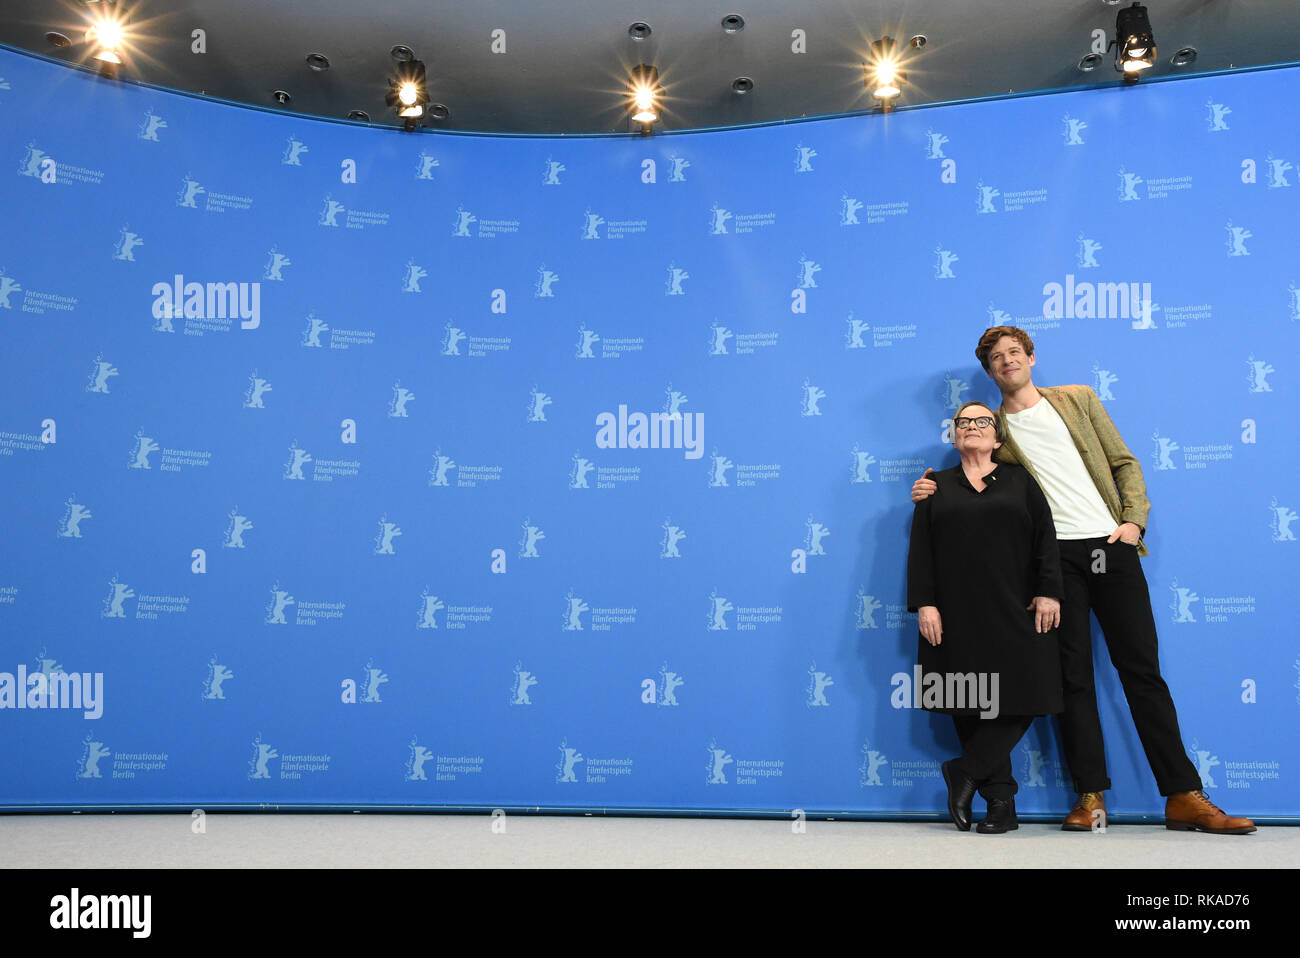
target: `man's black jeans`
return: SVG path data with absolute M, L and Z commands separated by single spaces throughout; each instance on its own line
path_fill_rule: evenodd
M 1103 537 L 1083 540 L 1058 540 L 1064 581 L 1061 624 L 1058 633 L 1065 704 L 1061 725 L 1066 758 L 1077 792 L 1098 792 L 1110 789 L 1095 691 L 1089 613 L 1095 614 L 1103 632 L 1111 661 L 1118 672 L 1140 740 L 1162 797 L 1203 787 L 1182 741 L 1175 707 L 1167 686 L 1160 673 L 1156 629 L 1148 587 L 1136 548 L 1121 541 L 1110 544 Z

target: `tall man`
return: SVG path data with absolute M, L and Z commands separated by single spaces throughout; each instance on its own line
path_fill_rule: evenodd
M 1005 325 L 988 328 L 975 348 L 978 360 L 1000 390 L 1008 439 L 998 453 L 999 461 L 1024 465 L 1037 480 L 1050 505 L 1057 532 L 1065 587 L 1058 635 L 1064 692 L 1061 726 L 1066 757 L 1079 798 L 1062 825 L 1064 830 L 1089 831 L 1105 813 L 1103 792 L 1110 789 L 1095 691 L 1089 612 L 1097 616 L 1147 758 L 1166 803 L 1166 828 L 1241 835 L 1257 830 L 1249 819 L 1229 816 L 1206 798 L 1198 775 L 1183 746 L 1174 704 L 1159 669 L 1157 636 L 1148 587 L 1138 557 L 1149 554 L 1142 540 L 1150 507 L 1141 470 L 1092 389 L 1082 385 L 1036 388 L 1031 377 L 1036 361 L 1032 340 L 1023 330 Z M 913 502 L 935 493 L 936 483 L 924 476 L 912 486 Z

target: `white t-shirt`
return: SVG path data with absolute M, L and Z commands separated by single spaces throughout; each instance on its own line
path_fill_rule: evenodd
M 1010 433 L 1032 466 L 1051 510 L 1058 539 L 1071 540 L 1111 536 L 1117 525 L 1086 467 L 1062 418 L 1045 397 L 1031 407 L 1018 413 L 1004 413 Z

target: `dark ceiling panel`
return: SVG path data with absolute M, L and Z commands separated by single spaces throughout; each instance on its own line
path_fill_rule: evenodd
M 441 129 L 531 133 L 625 132 L 629 127 L 623 91 L 629 68 L 642 61 L 658 66 L 665 89 L 664 130 L 771 121 L 875 108 L 862 86 L 862 62 L 870 41 L 887 33 L 903 44 L 917 32 L 929 38 L 925 48 L 910 57 L 901 105 L 1116 82 L 1110 59 L 1090 74 L 1077 69 L 1099 29 L 1110 39 L 1120 5 L 1102 0 L 917 0 L 911 2 L 784 0 L 730 3 L 549 0 L 431 3 L 427 0 L 316 0 L 312 2 L 123 0 L 135 40 L 121 76 L 275 109 L 274 90 L 289 91 L 292 112 L 343 118 L 352 110 L 365 110 L 375 122 L 398 122 L 383 104 L 393 44 L 406 43 L 427 63 L 431 98 L 452 110 L 448 121 L 425 120 L 425 125 Z M 1195 73 L 1300 60 L 1300 1 L 1283 0 L 1153 0 L 1147 5 L 1161 57 L 1148 76 Z M 0 42 L 78 63 L 90 57 L 84 29 L 94 11 L 115 6 L 107 0 L 4 0 L 0 13 Z M 1199 51 L 1192 66 L 1173 67 L 1169 57 L 1186 45 Z M 627 27 L 637 19 L 650 23 L 653 33 L 644 41 L 630 38 Z M 52 49 L 44 38 L 53 29 L 75 40 L 66 50 Z M 309 52 L 328 56 L 330 69 L 315 73 L 305 65 Z M 727 34 L 722 19 L 734 12 L 746 20 L 742 31 Z M 743 95 L 732 93 L 732 81 L 741 76 L 753 79 L 753 91 Z M 196 28 L 206 31 L 206 53 L 193 53 L 191 35 Z M 806 36 L 806 53 L 791 50 L 796 29 Z M 495 30 L 504 31 L 505 53 L 491 51 Z

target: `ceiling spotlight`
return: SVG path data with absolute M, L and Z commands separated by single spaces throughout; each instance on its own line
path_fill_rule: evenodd
M 125 32 L 123 24 L 110 9 L 96 16 L 92 25 L 87 31 L 85 38 L 95 44 L 94 58 L 99 64 L 101 74 L 111 77 L 116 75 L 117 69 L 122 63 L 121 52 L 125 42 Z
M 1126 82 L 1137 82 L 1139 72 L 1154 65 L 1157 52 L 1146 9 L 1141 3 L 1135 2 L 1131 6 L 1120 10 L 1117 16 L 1115 44 L 1116 48 L 1115 69 L 1124 74 Z
M 441 103 L 430 103 L 428 110 L 428 115 L 434 119 L 443 120 L 449 119 L 451 115 L 451 111 L 449 107 Z
M 1096 69 L 1100 66 L 1104 59 L 1101 54 L 1091 53 L 1082 58 L 1078 64 L 1078 70 L 1085 72 L 1089 72 Z
M 367 112 L 359 110 L 352 110 L 347 115 L 347 119 L 356 121 L 369 122 L 370 118 Z
M 641 40 L 650 36 L 652 32 L 651 26 L 647 22 L 638 21 L 631 24 L 628 29 L 629 36 L 637 40 Z
M 306 63 L 309 68 L 316 72 L 322 72 L 329 69 L 330 63 L 327 57 L 321 54 L 315 53 L 307 54 Z
M 62 49 L 71 46 L 71 39 L 62 33 L 52 31 L 45 34 L 45 39 L 50 46 L 57 49 Z
M 871 62 L 865 65 L 865 83 L 868 89 L 872 90 L 872 96 L 882 101 L 882 106 L 888 110 L 889 101 L 901 95 L 901 84 L 907 78 L 899 69 L 899 60 L 895 41 L 889 37 L 884 37 L 871 42 Z
M 726 15 L 722 20 L 721 24 L 723 31 L 730 34 L 739 32 L 744 29 L 745 23 L 743 17 L 737 14 Z
M 388 106 L 397 110 L 398 116 L 404 120 L 404 129 L 409 132 L 415 129 L 416 120 L 424 115 L 424 104 L 428 103 L 430 98 L 426 86 L 426 70 L 423 61 L 413 59 L 401 64 L 397 71 L 397 77 L 389 79 L 389 91 L 385 99 Z
M 1191 64 L 1197 59 L 1198 53 L 1196 49 L 1191 47 L 1185 47 L 1178 50 L 1171 59 L 1171 65 L 1178 67 L 1185 66 Z
M 754 81 L 748 77 L 739 77 L 732 81 L 731 88 L 733 92 L 739 94 L 745 94 L 753 90 L 754 86 Z
M 633 69 L 631 80 L 632 96 L 634 106 L 633 121 L 642 124 L 642 133 L 649 133 L 652 126 L 659 118 L 658 100 L 660 95 L 658 69 L 651 65 L 642 64 Z
M 408 62 L 414 59 L 414 52 L 409 46 L 398 44 L 391 48 L 390 55 L 395 61 L 402 63 Z

